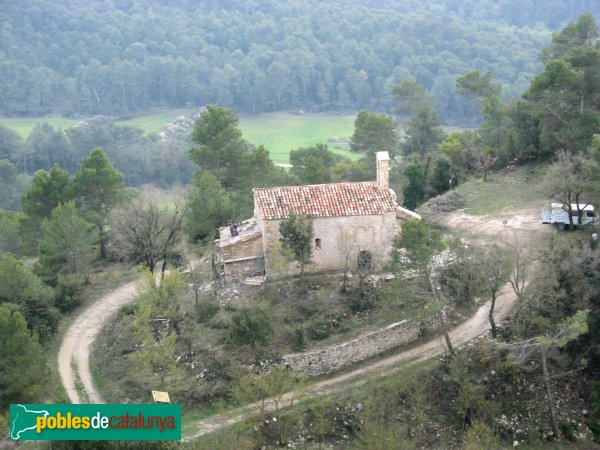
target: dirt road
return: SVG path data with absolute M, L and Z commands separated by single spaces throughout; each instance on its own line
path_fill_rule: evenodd
M 340 389 L 346 389 L 362 382 L 356 379 L 365 374 L 386 374 L 399 368 L 401 364 L 420 361 L 436 356 L 445 354 L 446 349 L 443 336 L 439 336 L 423 344 L 409 350 L 396 354 L 354 370 L 317 383 L 304 395 L 311 398 Z M 450 333 L 451 340 L 454 347 L 457 348 L 490 330 L 488 317 L 490 302 L 487 302 L 470 318 L 453 329 Z M 218 414 L 206 419 L 199 421 L 192 427 L 196 430 L 184 437 L 184 441 L 189 441 L 222 428 L 247 419 L 257 409 L 251 406 L 238 409 L 225 414 Z M 494 315 L 497 323 L 501 321 L 511 309 L 516 297 L 510 285 L 505 285 L 498 298 Z M 268 400 L 266 409 L 270 411 L 275 410 L 275 402 Z M 291 396 L 285 396 L 283 403 L 289 402 Z
M 102 399 L 94 387 L 89 367 L 90 347 L 103 326 L 112 318 L 122 306 L 134 300 L 136 285 L 135 281 L 121 287 L 95 302 L 78 317 L 68 330 L 61 346 L 58 359 L 60 376 L 70 399 L 73 403 L 88 401 L 92 403 L 101 403 Z M 506 217 L 471 216 L 461 211 L 436 217 L 434 222 L 456 229 L 465 230 L 474 233 L 509 238 L 516 234 L 520 237 L 533 237 L 541 232 L 552 231 L 551 227 L 541 225 L 534 210 L 523 210 Z M 401 364 L 423 360 L 443 354 L 446 350 L 443 337 L 438 337 L 412 349 L 390 356 L 357 369 L 317 383 L 311 387 L 308 395 L 312 397 L 348 387 L 362 382 L 356 378 L 367 373 L 386 373 L 398 368 Z M 452 330 L 450 334 L 453 345 L 458 347 L 488 331 L 490 327 L 488 319 L 489 302 L 478 309 L 475 314 Z M 230 412 L 226 415 L 216 415 L 198 422 L 192 426 L 193 430 L 184 440 L 190 440 L 245 419 L 252 413 L 253 408 L 249 406 Z M 495 313 L 496 323 L 500 322 L 510 310 L 517 297 L 507 283 L 498 297 Z M 81 398 L 75 386 L 76 374 L 80 378 L 87 398 Z M 269 401 L 268 408 L 275 409 L 274 403 Z
M 528 247 L 527 252 L 532 251 L 535 246 L 536 239 L 530 239 L 540 234 L 554 232 L 552 227 L 541 224 L 538 211 L 533 207 L 513 212 L 505 217 L 491 216 L 471 216 L 462 211 L 439 215 L 429 219 L 434 223 L 475 234 L 493 236 L 512 244 L 519 238 L 520 245 Z M 331 392 L 337 389 L 346 389 L 362 382 L 356 378 L 366 374 L 385 374 L 398 369 L 401 365 L 424 360 L 444 354 L 446 350 L 443 336 L 439 336 L 419 346 L 385 358 L 357 369 L 314 384 L 306 395 L 313 397 Z M 450 333 L 452 345 L 456 348 L 491 330 L 488 315 L 491 302 L 487 302 L 468 319 L 454 328 Z M 216 415 L 198 422 L 192 427 L 196 430 L 183 438 L 186 442 L 246 419 L 254 412 L 255 407 L 245 407 L 230 412 L 225 415 Z M 499 293 L 494 313 L 494 317 L 497 324 L 507 315 L 517 298 L 508 282 Z M 270 411 L 275 409 L 275 403 L 268 400 L 266 408 Z M 288 396 L 284 401 L 290 401 Z
M 103 297 L 99 299 L 85 310 L 73 323 L 66 332 L 58 356 L 58 366 L 61 379 L 69 398 L 72 403 L 103 403 L 102 399 L 94 387 L 90 371 L 89 359 L 90 349 L 97 335 L 107 322 L 113 318 L 122 306 L 134 300 L 137 282 L 133 281 L 122 286 Z M 81 398 L 75 386 L 77 376 L 80 379 L 86 394 L 87 398 Z

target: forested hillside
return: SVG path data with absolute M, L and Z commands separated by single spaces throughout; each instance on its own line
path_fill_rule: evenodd
M 519 96 L 542 67 L 537 58 L 540 49 L 549 44 L 551 32 L 586 11 L 600 16 L 600 4 L 594 1 L 559 0 L 545 1 L 543 9 L 533 0 L 440 1 L 342 0 L 331 2 L 316 0 L 279 2 L 264 0 L 251 2 L 235 0 L 224 2 L 117 0 L 110 2 L 28 0 L 24 2 L 0 1 L 0 115 L 90 114 L 127 115 L 154 107 L 182 107 L 216 103 L 248 113 L 290 109 L 316 110 L 385 109 L 390 106 L 389 88 L 411 77 L 430 90 L 443 119 L 458 121 L 473 120 L 478 114 L 469 102 L 455 93 L 455 78 L 472 70 L 491 70 L 504 87 L 503 95 L 507 98 Z

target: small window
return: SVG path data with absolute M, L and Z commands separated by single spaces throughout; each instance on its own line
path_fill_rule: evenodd
M 316 238 L 315 241 L 315 248 L 319 250 L 321 249 L 321 240 L 320 238 Z
M 594 212 L 590 211 L 587 211 L 586 214 L 587 217 L 594 217 Z

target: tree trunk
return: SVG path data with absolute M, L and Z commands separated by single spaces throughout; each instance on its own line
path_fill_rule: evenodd
M 540 347 L 541 359 L 543 371 L 544 384 L 545 384 L 547 395 L 546 395 L 550 417 L 551 427 L 554 434 L 554 439 L 559 439 L 560 436 L 556 421 L 556 417 L 553 403 L 553 399 L 550 382 L 550 378 L 547 366 L 546 347 L 542 345 Z
M 456 354 L 451 342 L 449 334 L 446 327 L 445 320 L 442 319 L 443 329 L 444 338 L 450 354 L 453 356 Z
M 491 325 L 492 337 L 495 339 L 497 336 L 497 331 L 495 321 L 493 315 L 495 307 L 496 299 L 496 293 L 494 289 L 492 292 L 492 299 L 488 317 L 489 317 L 490 325 Z
M 161 270 L 161 287 L 162 287 L 165 275 L 167 264 L 167 255 L 165 254 L 163 258 L 163 262 Z
M 445 341 L 448 348 L 449 353 L 453 356 L 456 354 L 451 342 L 451 340 L 448 331 L 446 322 L 444 318 L 441 309 L 439 315 L 442 326 L 442 329 Z M 430 288 L 434 297 L 438 301 L 440 301 L 433 279 L 433 275 L 430 273 L 426 273 L 429 280 Z
M 104 227 L 103 224 L 100 224 L 99 229 L 100 250 L 100 258 L 102 259 L 106 259 L 106 239 L 107 241 L 106 235 L 104 231 Z

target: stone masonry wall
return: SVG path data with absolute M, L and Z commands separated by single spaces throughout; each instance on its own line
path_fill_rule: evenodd
M 257 237 L 236 243 L 223 248 L 223 257 L 224 261 L 237 260 L 245 258 L 255 257 L 256 258 L 226 263 L 225 261 L 225 271 L 226 277 L 232 279 L 245 277 L 264 270 L 263 248 L 261 235 Z
M 313 263 L 305 267 L 306 271 L 314 273 L 326 270 L 340 270 L 343 266 L 343 253 L 340 247 L 340 236 L 344 230 L 355 230 L 356 242 L 352 252 L 351 266 L 356 263 L 356 256 L 360 250 L 368 250 L 373 254 L 375 267 L 379 267 L 389 256 L 392 246 L 393 239 L 397 234 L 399 229 L 394 212 L 381 215 L 326 217 L 315 218 L 313 222 L 314 235 L 313 246 Z M 267 268 L 269 268 L 269 256 L 271 247 L 279 238 L 279 225 L 282 220 L 259 221 L 264 238 L 264 249 Z M 320 239 L 321 249 L 316 248 L 316 239 Z
M 224 261 L 240 259 L 241 258 L 256 256 L 263 256 L 262 240 L 260 235 L 256 237 L 235 243 L 223 248 L 223 257 Z
M 438 330 L 440 325 L 437 315 L 426 319 L 405 320 L 387 326 L 347 342 L 312 351 L 290 354 L 283 356 L 282 363 L 302 373 L 312 376 L 327 374 L 341 369 L 355 363 L 377 355 L 385 351 L 414 341 L 419 337 L 426 333 Z

